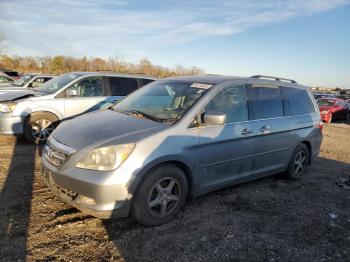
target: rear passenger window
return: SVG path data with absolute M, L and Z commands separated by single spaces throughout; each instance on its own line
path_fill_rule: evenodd
M 286 98 L 287 99 L 289 103 L 290 111 L 291 115 L 300 115 L 307 114 L 315 112 L 315 108 L 313 104 L 307 91 L 302 89 L 287 87 L 283 87 L 282 89 Z
M 253 99 L 252 103 L 253 107 L 253 113 L 254 119 L 263 119 L 280 117 L 284 117 L 284 112 L 282 99 L 279 87 L 267 86 L 253 86 L 252 91 L 252 97 Z
M 125 96 L 138 89 L 138 84 L 137 80 L 133 78 L 117 77 L 110 77 L 109 79 L 110 93 L 111 96 Z

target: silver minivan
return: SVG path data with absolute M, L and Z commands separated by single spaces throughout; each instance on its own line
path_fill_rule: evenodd
M 308 88 L 297 84 L 294 80 L 257 76 L 245 78 L 236 77 L 212 76 L 199 76 L 177 77 L 156 81 L 138 90 L 109 108 L 88 114 L 63 122 L 52 134 L 43 150 L 42 158 L 43 166 L 42 174 L 49 188 L 58 196 L 68 203 L 89 214 L 103 218 L 132 216 L 138 221 L 146 225 L 157 225 L 167 222 L 180 210 L 186 200 L 226 186 L 281 172 L 294 179 L 304 176 L 312 158 L 319 153 L 322 137 L 322 123 L 317 105 Z
M 0 134 L 23 135 L 29 142 L 36 143 L 44 143 L 48 137 L 56 126 L 63 120 L 108 106 L 122 98 L 142 86 L 155 80 L 154 78 L 140 75 L 133 75 L 99 72 L 74 72 L 61 75 L 45 83 L 37 89 L 24 89 L 0 94 Z

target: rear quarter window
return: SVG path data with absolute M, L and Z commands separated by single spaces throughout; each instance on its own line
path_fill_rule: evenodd
M 287 87 L 283 87 L 282 89 L 285 97 L 288 102 L 290 110 L 291 115 L 300 115 L 313 113 L 315 112 L 315 108 L 313 103 L 307 91 L 303 89 Z
M 142 79 L 142 84 L 139 85 L 143 86 L 146 85 L 154 81 L 155 80 L 149 79 Z

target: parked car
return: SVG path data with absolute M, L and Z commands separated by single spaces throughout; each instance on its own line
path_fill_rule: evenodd
M 141 223 L 147 225 L 158 225 L 169 221 L 181 208 L 186 200 L 226 186 L 285 171 L 290 178 L 296 179 L 304 176 L 311 159 L 319 153 L 322 136 L 322 123 L 317 105 L 308 88 L 297 84 L 294 80 L 287 82 L 280 78 L 267 80 L 259 76 L 248 78 L 240 78 L 217 76 L 190 76 L 177 77 L 156 81 L 134 92 L 108 109 L 90 113 L 62 123 L 52 134 L 43 150 L 42 158 L 43 166 L 42 174 L 49 188 L 63 200 L 86 213 L 103 218 L 132 216 Z
M 326 93 L 312 93 L 314 97 L 316 100 L 322 98 L 335 98 L 335 95 Z
M 330 123 L 334 120 L 348 120 L 350 115 L 349 107 L 348 106 L 345 100 L 336 98 L 322 98 L 317 100 L 318 106 L 319 104 L 319 109 L 321 113 L 322 119 L 325 122 Z
M 12 70 L 0 69 L 0 75 L 5 75 L 13 79 L 14 80 L 16 80 L 20 78 L 22 76 L 16 71 Z
M 13 79 L 5 75 L 0 75 L 0 88 L 4 86 L 8 86 L 12 84 L 14 81 Z
M 140 87 L 150 82 L 154 81 L 154 78 L 136 75 L 128 75 L 108 73 L 96 73 L 79 72 L 63 74 L 45 83 L 40 87 L 34 90 L 28 89 L 0 94 L 0 134 L 6 134 L 23 135 L 29 142 L 36 143 L 44 143 L 58 123 L 65 119 L 110 105 L 113 102 L 118 100 Z
M 14 91 L 20 91 L 27 88 L 30 89 L 37 88 L 39 87 L 46 82 L 54 78 L 54 76 L 53 75 L 35 74 L 25 74 L 19 79 L 11 83 L 6 85 L 0 86 L 0 94 L 1 94 Z

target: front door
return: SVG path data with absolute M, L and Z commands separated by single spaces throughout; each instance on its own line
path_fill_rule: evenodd
M 207 114 L 214 113 L 226 114 L 225 124 L 221 125 L 208 125 L 202 122 L 198 128 L 198 132 L 200 140 L 199 150 L 198 151 L 200 170 L 199 178 L 200 190 L 205 191 L 229 184 L 234 181 L 251 173 L 253 148 L 249 138 L 251 134 L 250 124 L 248 120 L 248 111 L 245 85 L 232 84 L 223 89 L 209 102 L 201 113 L 202 115 Z
M 65 118 L 93 111 L 98 109 L 97 105 L 104 102 L 107 98 L 104 91 L 103 84 L 101 76 L 94 76 L 92 77 L 87 77 L 78 81 L 69 87 L 65 91 Z

